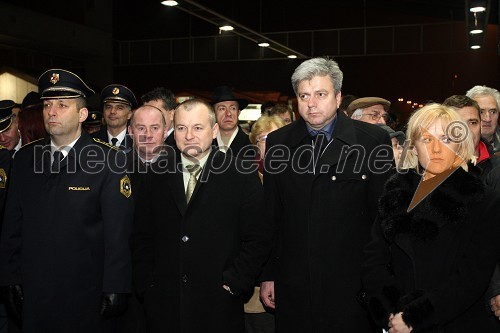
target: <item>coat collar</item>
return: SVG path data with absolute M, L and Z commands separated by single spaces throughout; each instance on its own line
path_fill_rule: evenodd
M 60 170 L 64 170 L 68 164 L 71 166 L 78 166 L 81 158 L 86 158 L 84 153 L 81 157 L 79 153 L 82 149 L 88 145 L 95 143 L 90 136 L 83 129 L 80 138 L 77 140 L 72 149 L 69 150 L 68 154 L 61 162 L 60 166 Z M 46 176 L 50 176 L 52 174 L 51 169 L 51 157 L 52 153 L 51 148 L 51 141 L 50 137 L 46 137 L 45 139 L 40 141 L 37 145 L 42 145 L 41 150 L 42 153 L 38 156 L 36 161 L 37 167 L 42 167 L 43 172 Z
M 406 212 L 421 178 L 415 171 L 411 170 L 404 174 L 398 173 L 392 176 L 385 185 L 385 189 L 379 203 L 379 217 L 386 239 L 392 240 L 397 236 L 403 234 L 422 240 L 435 238 L 443 225 L 447 223 L 464 223 L 468 213 L 468 206 L 476 203 L 483 199 L 485 188 L 480 180 L 459 168 L 410 212 Z

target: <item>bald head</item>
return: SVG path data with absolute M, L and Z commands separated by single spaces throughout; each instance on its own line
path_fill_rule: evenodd
M 154 106 L 148 105 L 144 105 L 134 111 L 129 127 L 129 132 L 133 135 L 134 147 L 142 158 L 146 160 L 151 160 L 159 154 L 164 144 L 164 142 L 167 136 L 167 130 L 165 118 L 161 110 Z

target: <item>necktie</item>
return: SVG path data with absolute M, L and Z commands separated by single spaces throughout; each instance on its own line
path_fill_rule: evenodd
M 111 139 L 111 143 L 113 146 L 117 146 L 118 139 L 114 137 Z
M 60 163 L 64 157 L 63 153 L 60 151 L 56 150 L 53 154 L 54 159 L 52 163 L 52 167 L 51 168 L 52 172 L 59 172 L 60 170 Z
M 188 182 L 186 193 L 186 201 L 188 204 L 190 200 L 195 188 L 197 181 L 197 177 L 201 170 L 200 165 L 196 164 L 192 165 L 187 165 L 186 168 L 190 174 L 190 176 Z

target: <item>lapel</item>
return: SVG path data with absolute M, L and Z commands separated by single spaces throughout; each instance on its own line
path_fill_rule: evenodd
M 411 242 L 410 235 L 407 233 L 403 233 L 405 234 L 400 234 L 395 237 L 394 242 L 397 246 L 401 248 L 408 256 L 413 262 L 414 260 L 414 255 L 413 248 L 411 244 Z
M 316 170 L 322 166 L 327 165 L 331 167 L 343 162 L 347 156 L 345 147 L 349 147 L 356 144 L 356 134 L 353 122 L 354 121 L 349 118 L 341 111 L 337 111 L 337 121 L 332 134 L 332 138 L 327 146 L 321 155 L 317 164 Z M 321 172 L 316 172 L 315 177 L 319 176 Z
M 167 165 L 171 165 L 175 168 L 174 172 L 167 172 L 167 178 L 170 190 L 171 190 L 174 201 L 178 209 L 182 216 L 185 216 L 187 206 L 185 193 L 183 176 L 181 158 L 181 154 L 179 150 L 175 148 L 175 154 L 168 154 L 166 158 L 167 158 Z
M 48 137 L 38 143 L 36 143 L 37 146 L 40 145 L 40 150 L 36 149 L 35 147 L 35 151 L 41 151 L 41 155 L 40 153 L 38 157 L 37 155 L 39 154 L 35 154 L 37 157 L 35 170 L 43 170 L 44 175 L 48 177 L 51 175 L 51 155 L 52 155 L 50 143 L 50 137 Z

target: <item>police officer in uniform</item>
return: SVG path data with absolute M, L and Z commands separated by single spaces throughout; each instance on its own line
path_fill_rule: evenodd
M 7 306 L 22 324 L 24 333 L 91 332 L 110 332 L 115 324 L 113 317 L 121 313 L 126 306 L 126 301 L 131 289 L 131 268 L 128 241 L 133 213 L 132 188 L 129 178 L 123 170 L 125 166 L 125 154 L 108 144 L 92 138 L 82 130 L 82 123 L 88 116 L 85 98 L 94 92 L 76 75 L 63 69 L 51 69 L 42 74 L 39 79 L 45 127 L 50 136 L 24 146 L 18 151 L 13 162 L 0 250 L 0 283 L 8 297 Z
M 127 126 L 132 114 L 132 110 L 136 108 L 138 104 L 135 96 L 129 88 L 119 84 L 112 84 L 105 87 L 102 91 L 100 95 L 103 106 L 103 113 L 106 126 L 103 126 L 99 131 L 94 133 L 93 137 L 98 138 L 102 140 L 127 151 L 131 150 L 133 146 L 131 137 L 127 131 Z

